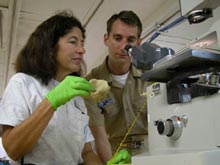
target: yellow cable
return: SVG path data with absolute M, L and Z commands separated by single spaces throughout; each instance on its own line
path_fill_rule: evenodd
M 124 137 L 116 151 L 113 156 L 113 160 L 114 158 L 117 154 L 121 148 L 122 146 L 126 146 L 127 145 L 123 144 L 125 141 L 127 137 L 136 123 L 141 113 L 144 109 L 147 103 L 147 96 L 146 99 L 144 103 L 140 109 L 139 113 L 137 115 L 132 123 Z M 141 93 L 141 96 L 146 96 L 147 95 L 145 91 L 142 95 Z

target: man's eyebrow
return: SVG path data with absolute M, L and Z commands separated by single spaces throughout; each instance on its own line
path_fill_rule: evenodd
M 123 35 L 120 34 L 113 34 L 114 37 L 118 37 L 119 35 L 119 37 Z
M 137 37 L 135 36 L 130 36 L 127 38 L 132 39 L 137 39 Z
M 112 35 L 115 37 L 122 37 L 122 35 L 120 34 L 116 34 L 118 33 Z M 132 39 L 137 39 L 137 37 L 135 36 L 130 36 L 127 38 Z

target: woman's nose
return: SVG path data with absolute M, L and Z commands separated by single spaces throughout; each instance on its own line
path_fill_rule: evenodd
M 81 45 L 77 47 L 77 51 L 82 54 L 86 53 L 85 52 L 85 49 L 83 45 Z

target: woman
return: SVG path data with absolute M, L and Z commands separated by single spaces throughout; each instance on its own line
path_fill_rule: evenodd
M 85 31 L 80 22 L 69 12 L 62 12 L 51 17 L 38 26 L 29 38 L 26 44 L 19 54 L 16 60 L 16 74 L 10 80 L 3 96 L 0 108 L 0 123 L 3 128 L 3 136 L 2 134 L 3 145 L 9 157 L 18 164 L 22 160 L 27 164 L 54 165 L 58 165 L 63 164 L 68 165 L 76 165 L 81 163 L 88 164 L 101 164 L 99 158 L 93 153 L 90 142 L 94 140 L 92 135 L 88 126 L 88 119 L 87 112 L 82 97 L 88 96 L 93 90 L 93 86 L 86 80 L 78 76 L 72 76 L 80 74 L 81 65 L 85 51 L 84 47 Z

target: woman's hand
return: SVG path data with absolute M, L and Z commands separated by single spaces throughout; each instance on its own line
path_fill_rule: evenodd
M 85 79 L 81 77 L 75 76 L 67 76 L 63 81 L 49 92 L 46 97 L 51 104 L 55 110 L 60 106 L 64 104 L 76 96 L 82 96 L 84 97 L 89 96 L 90 92 L 92 92 L 94 89 L 92 85 Z

